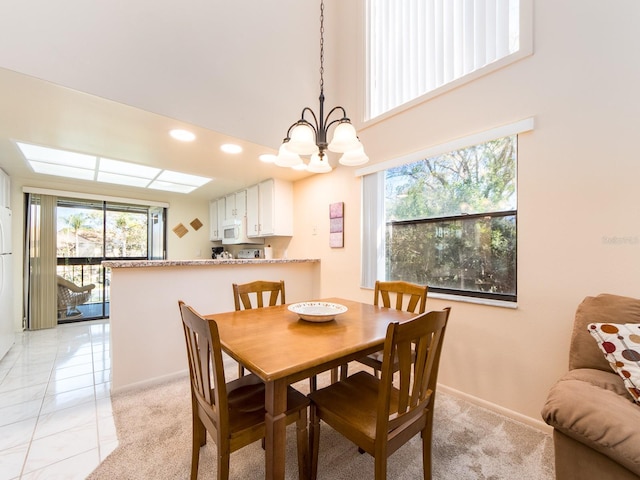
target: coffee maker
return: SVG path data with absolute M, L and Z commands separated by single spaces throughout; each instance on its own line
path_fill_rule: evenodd
M 221 255 L 224 251 L 224 247 L 212 247 L 212 253 L 211 258 L 213 259 L 222 258 Z

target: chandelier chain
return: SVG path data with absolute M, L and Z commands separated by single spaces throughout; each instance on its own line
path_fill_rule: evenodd
M 321 1 L 321 5 L 320 10 L 321 8 L 320 19 L 320 84 L 321 94 L 323 91 L 324 81 L 323 77 L 324 71 L 324 65 L 323 67 L 324 61 L 324 3 L 325 2 Z

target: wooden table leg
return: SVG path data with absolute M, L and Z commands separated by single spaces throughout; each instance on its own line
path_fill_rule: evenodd
M 286 418 L 287 386 L 285 381 L 279 380 L 266 383 L 265 400 L 266 411 L 265 418 L 266 439 L 265 450 L 266 467 L 265 472 L 265 478 L 268 480 L 284 480 L 285 471 Z

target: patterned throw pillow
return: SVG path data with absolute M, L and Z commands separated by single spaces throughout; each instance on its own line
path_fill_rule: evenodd
M 640 324 L 632 324 L 593 323 L 588 325 L 588 330 L 594 338 L 603 352 L 612 369 L 622 378 L 627 389 L 636 403 L 640 404 Z

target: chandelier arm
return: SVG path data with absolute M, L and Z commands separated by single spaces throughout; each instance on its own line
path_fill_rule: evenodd
M 351 123 L 349 118 L 346 117 L 346 116 L 341 118 L 333 120 L 325 125 L 325 131 L 328 131 L 329 127 L 334 124 L 337 123 L 341 123 L 346 122 Z M 328 116 L 327 119 L 328 121 Z
M 314 112 L 313 111 L 310 107 L 305 107 L 302 111 L 300 120 L 296 123 L 298 123 L 302 122 L 308 125 L 317 133 L 319 129 L 318 120 Z M 304 118 L 306 112 L 307 112 L 312 116 L 314 123 L 315 124 L 313 124 Z

